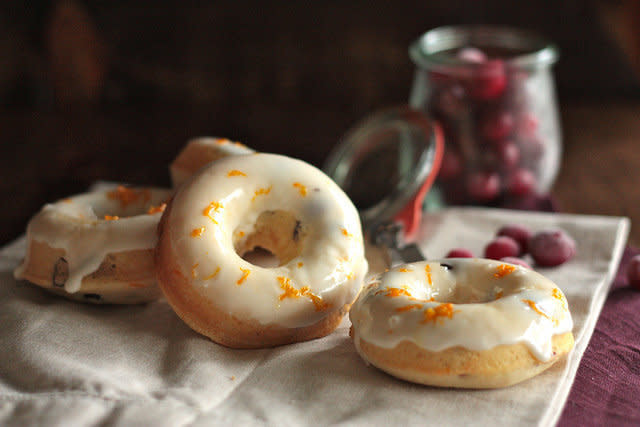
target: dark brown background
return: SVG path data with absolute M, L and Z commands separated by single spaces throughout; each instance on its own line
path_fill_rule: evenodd
M 640 220 L 636 203 L 640 198 L 640 155 L 636 148 L 640 135 L 640 37 L 634 23 L 640 16 L 638 1 L 489 1 L 247 2 L 108 2 L 65 0 L 3 3 L 0 7 L 0 190 L 5 206 L 0 211 L 0 245 L 21 234 L 30 216 L 45 202 L 84 190 L 91 182 L 101 179 L 153 185 L 168 185 L 167 165 L 189 138 L 198 135 L 227 136 L 260 150 L 288 154 L 320 165 L 333 145 L 350 125 L 376 109 L 407 101 L 414 68 L 407 54 L 407 46 L 427 29 L 448 24 L 503 24 L 533 29 L 555 40 L 563 53 L 556 71 L 565 138 L 564 162 L 553 193 L 563 211 L 625 215 Z M 640 244 L 640 234 L 634 230 L 632 241 Z

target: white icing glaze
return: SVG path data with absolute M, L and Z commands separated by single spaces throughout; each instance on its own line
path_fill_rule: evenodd
M 125 189 L 118 187 L 111 190 L 87 193 L 67 198 L 45 206 L 30 221 L 27 228 L 27 242 L 37 241 L 47 243 L 50 247 L 66 251 L 64 257 L 68 264 L 69 276 L 64 286 L 65 292 L 74 293 L 80 290 L 83 277 L 93 273 L 100 265 L 107 254 L 124 251 L 155 248 L 157 240 L 156 228 L 161 216 L 161 210 L 151 214 L 147 213 L 151 206 L 157 206 L 169 200 L 172 191 L 160 189 Z M 14 272 L 14 278 L 21 279 L 30 260 L 26 258 Z M 106 215 L 120 217 L 116 220 L 104 220 Z M 27 256 L 31 252 L 27 247 Z
M 452 347 L 459 346 L 472 350 L 487 350 L 500 345 L 524 343 L 538 360 L 547 362 L 552 356 L 552 336 L 572 331 L 573 325 L 566 299 L 559 288 L 547 278 L 532 270 L 498 261 L 479 259 L 445 259 L 439 261 L 421 262 L 398 266 L 374 279 L 367 285 L 351 308 L 350 317 L 353 327 L 355 345 L 359 346 L 361 339 L 383 348 L 393 348 L 403 341 L 409 341 L 427 350 L 436 352 Z M 441 264 L 451 265 L 450 270 Z
M 176 188 L 184 183 L 194 173 L 201 167 L 208 163 L 228 156 L 252 154 L 254 150 L 238 142 L 233 142 L 226 138 L 206 137 L 199 137 L 188 141 L 185 147 L 174 161 L 170 167 L 170 172 L 173 185 Z M 186 168 L 182 161 L 184 156 L 190 156 L 192 155 L 197 156 L 197 161 L 188 163 L 190 167 Z
M 168 222 L 173 250 L 178 254 L 182 272 L 200 294 L 217 307 L 239 317 L 253 319 L 264 325 L 275 324 L 285 327 L 299 327 L 312 324 L 354 300 L 360 290 L 367 270 L 359 217 L 356 209 L 346 195 L 330 178 L 314 167 L 298 160 L 278 155 L 260 153 L 252 155 L 228 157 L 212 163 L 178 191 L 172 204 Z M 234 251 L 233 234 L 238 232 L 251 233 L 257 218 L 263 211 L 284 210 L 292 213 L 308 231 L 301 252 L 288 263 L 274 268 L 263 268 L 245 261 Z M 284 297 L 283 281 L 299 292 L 307 287 L 306 295 Z M 220 206 L 210 212 L 213 220 L 202 212 L 213 202 Z M 202 234 L 194 238 L 192 231 L 202 227 Z

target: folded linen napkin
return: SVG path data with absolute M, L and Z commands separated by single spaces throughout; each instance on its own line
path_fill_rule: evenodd
M 539 270 L 557 283 L 565 292 L 574 318 L 576 346 L 567 359 L 535 378 L 515 386 L 497 390 L 460 390 L 425 387 L 398 380 L 368 366 L 359 358 L 348 335 L 348 319 L 330 336 L 309 342 L 261 350 L 232 350 L 220 346 L 190 330 L 164 302 L 135 306 L 89 306 L 61 299 L 25 282 L 14 281 L 11 273 L 24 254 L 24 237 L 0 250 L 0 422 L 4 425 L 248 425 L 325 425 L 329 424 L 370 425 L 406 424 L 449 425 L 498 424 L 503 425 L 553 425 L 557 420 L 603 304 L 627 238 L 629 224 L 626 218 L 534 213 L 476 208 L 453 208 L 426 216 L 420 235 L 420 248 L 431 258 L 442 257 L 451 247 L 464 246 L 478 254 L 500 226 L 509 222 L 524 222 L 534 229 L 562 227 L 577 240 L 578 256 L 561 267 Z

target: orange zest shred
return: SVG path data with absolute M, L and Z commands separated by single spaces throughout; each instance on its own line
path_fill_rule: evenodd
M 190 234 L 192 238 L 193 237 L 195 238 L 197 237 L 201 237 L 205 230 L 205 228 L 206 227 L 202 226 L 201 227 L 193 229 Z
M 242 268 L 239 269 L 243 272 L 242 276 L 237 280 L 236 284 L 238 285 L 241 285 L 247 278 L 251 272 L 251 270 Z
M 299 298 L 302 296 L 309 298 L 315 307 L 316 311 L 325 311 L 330 305 L 324 301 L 321 297 L 311 292 L 308 286 L 305 286 L 299 289 L 294 288 L 291 284 L 291 280 L 287 277 L 280 276 L 276 278 L 280 284 L 280 288 L 284 291 L 279 297 L 280 302 L 281 301 L 287 298 Z
M 166 208 L 166 203 L 161 203 L 160 205 L 156 206 L 151 205 L 146 213 L 150 215 L 163 212 Z
M 150 286 L 150 284 L 140 283 L 128 283 L 129 287 L 136 288 L 145 288 L 149 286 Z
M 297 265 L 298 268 L 300 268 L 304 265 L 303 262 L 298 262 Z
M 231 177 L 240 176 L 246 177 L 247 175 L 243 172 L 235 169 L 228 172 L 227 177 Z
M 409 311 L 415 309 L 420 309 L 424 306 L 421 304 L 411 304 L 403 306 L 402 306 L 395 309 L 396 312 L 402 312 Z
M 235 142 L 233 142 L 233 145 L 235 145 L 239 147 L 245 148 L 247 146 L 242 143 L 238 141 Z
M 496 271 L 493 276 L 497 278 L 502 278 L 512 273 L 516 268 L 517 267 L 505 264 L 499 264 Z
M 406 289 L 399 288 L 393 287 L 386 287 L 385 289 L 377 291 L 374 295 L 384 294 L 384 296 L 389 297 L 407 296 L 410 297 L 412 296 L 408 290 Z
M 429 264 L 425 265 L 425 271 L 427 279 L 429 286 L 431 286 L 433 285 L 431 273 L 431 268 Z
M 230 143 L 230 141 L 228 139 L 224 138 L 219 138 L 215 140 L 216 144 L 223 145 Z
M 344 236 L 349 238 L 354 236 L 352 234 L 348 232 L 346 228 L 341 228 L 341 231 Z
M 396 271 L 401 272 L 409 272 L 413 271 L 413 270 L 405 268 L 401 268 Z
M 258 196 L 263 195 L 268 195 L 270 192 L 272 188 L 272 186 L 267 187 L 269 188 L 260 188 L 256 190 L 255 190 L 253 198 L 252 196 L 252 201 L 254 201 Z
M 293 187 L 297 188 L 301 196 L 304 197 L 307 195 L 307 187 L 302 184 L 298 182 L 294 182 L 293 185 Z
M 191 275 L 194 280 L 197 276 L 197 272 L 196 269 L 199 265 L 199 263 L 195 263 L 192 267 L 191 271 Z
M 554 288 L 552 292 L 552 296 L 558 300 L 559 300 L 561 304 L 564 309 L 567 309 L 566 300 L 561 292 L 558 288 Z
M 114 216 L 108 215 L 104 215 L 104 220 L 109 221 L 119 220 L 120 218 L 119 216 L 115 215 Z
M 537 306 L 534 301 L 527 299 L 522 299 L 522 302 L 526 304 L 533 310 L 540 315 L 548 319 L 549 319 L 549 316 L 545 313 L 540 310 Z
M 348 280 L 352 280 L 354 278 L 354 274 L 353 272 L 349 272 L 346 276 Z
M 213 200 L 210 204 L 205 207 L 202 214 L 212 220 L 215 224 L 219 223 L 214 219 L 212 215 L 212 210 L 214 213 L 218 213 L 224 207 L 221 203 L 214 201 Z
M 453 308 L 453 304 L 449 303 L 442 303 L 435 307 L 431 307 L 423 312 L 423 320 L 420 322 L 424 324 L 432 321 L 435 323 L 438 319 L 445 317 L 451 319 L 455 312 Z
M 221 269 L 219 266 L 218 266 L 215 271 L 211 274 L 205 277 L 204 280 L 209 280 L 215 278 L 219 273 Z
M 151 195 L 148 189 L 140 190 L 136 190 L 126 187 L 122 185 L 118 185 L 115 190 L 107 192 L 107 198 L 114 200 L 118 200 L 124 208 L 128 205 L 137 201 L 142 197 L 144 201 L 148 201 Z
M 496 300 L 502 298 L 503 296 L 503 291 L 501 291 L 503 290 L 499 291 L 495 294 L 495 298 Z

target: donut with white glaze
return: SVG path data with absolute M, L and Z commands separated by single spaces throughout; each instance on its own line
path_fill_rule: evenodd
M 52 292 L 80 302 L 128 304 L 152 301 L 162 296 L 155 279 L 153 251 L 157 241 L 157 225 L 172 191 L 162 189 L 117 187 L 108 190 L 91 192 L 67 198 L 45 205 L 30 221 L 27 228 L 27 250 L 23 262 L 14 272 L 15 278 L 27 280 Z
M 194 330 L 225 346 L 237 348 L 257 348 L 274 346 L 326 336 L 335 329 L 360 291 L 367 267 L 358 212 L 344 192 L 326 175 L 314 167 L 298 160 L 279 155 L 259 153 L 245 156 L 230 156 L 209 164 L 177 191 L 161 220 L 156 258 L 158 281 L 166 298 L 178 315 Z M 241 257 L 256 248 L 263 248 L 276 256 L 277 266 L 267 267 L 253 264 Z
M 533 270 L 493 260 L 460 258 L 400 265 L 375 278 L 367 285 L 351 308 L 352 335 L 357 351 L 365 361 L 398 378 L 427 385 L 464 388 L 494 388 L 508 386 L 527 379 L 545 370 L 571 350 L 574 342 L 572 332 L 573 323 L 564 294 L 553 282 Z
M 190 140 L 170 165 L 170 173 L 173 187 L 176 188 L 183 184 L 189 177 L 202 167 L 210 162 L 229 156 L 251 154 L 255 151 L 238 142 L 233 142 L 226 138 L 206 137 L 201 137 Z

